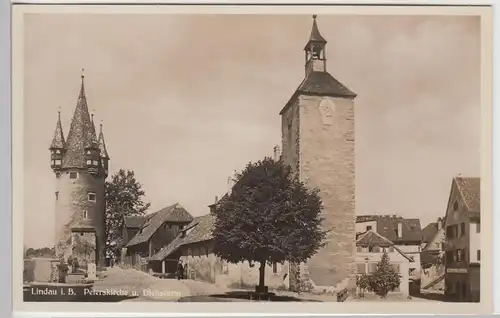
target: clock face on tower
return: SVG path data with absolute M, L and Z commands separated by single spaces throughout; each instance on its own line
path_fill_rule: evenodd
M 326 125 L 331 125 L 333 122 L 333 115 L 335 108 L 335 104 L 332 100 L 328 99 L 322 99 L 319 105 L 319 111 L 321 115 L 321 119 L 323 124 Z

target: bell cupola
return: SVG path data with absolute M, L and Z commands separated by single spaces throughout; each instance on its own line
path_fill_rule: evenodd
M 308 41 L 304 49 L 305 53 L 305 60 L 306 76 L 312 72 L 326 72 L 326 46 L 327 42 L 322 36 L 319 31 L 317 23 L 317 16 L 313 14 L 313 23 L 311 33 Z

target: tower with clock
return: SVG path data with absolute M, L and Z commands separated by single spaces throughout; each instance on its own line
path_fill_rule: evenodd
M 310 187 L 318 188 L 323 202 L 323 227 L 329 231 L 326 246 L 322 248 L 305 264 L 294 264 L 290 266 L 291 271 L 300 270 L 301 276 L 308 276 L 314 286 L 332 286 L 352 282 L 355 271 L 355 203 L 354 102 L 356 95 L 327 72 L 326 46 L 327 42 L 319 32 L 316 15 L 314 16 L 311 34 L 304 48 L 305 56 L 305 78 L 281 111 L 282 125 L 282 157 L 285 164 L 289 164 L 302 181 Z M 295 284 L 292 272 L 290 282 L 291 288 Z

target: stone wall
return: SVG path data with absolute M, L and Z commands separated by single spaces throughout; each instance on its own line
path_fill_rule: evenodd
M 317 286 L 335 286 L 355 273 L 355 187 L 354 120 L 354 102 L 350 100 L 330 97 L 308 96 L 303 95 L 282 114 L 283 159 L 285 163 L 291 165 L 294 170 L 308 186 L 319 188 L 324 207 L 323 216 L 325 220 L 323 226 L 330 231 L 327 238 L 328 244 L 308 261 L 307 266 L 308 275 Z
M 254 288 L 259 282 L 259 265 L 258 263 L 251 267 L 248 262 L 241 262 L 237 264 L 228 263 L 215 256 L 212 252 L 212 242 L 207 241 L 182 247 L 182 255 L 180 259 L 186 266 L 186 273 L 188 279 L 198 280 L 218 284 L 216 285 L 232 288 Z M 289 285 L 288 280 L 289 276 L 288 271 L 288 263 L 275 265 L 276 273 L 273 270 L 273 266 L 266 265 L 265 274 L 265 284 L 271 289 L 288 289 Z
M 69 171 L 61 171 L 57 181 L 56 192 L 57 190 L 55 225 L 56 249 L 56 257 L 62 257 L 66 260 L 71 254 L 70 246 L 71 242 L 71 228 L 77 225 L 83 219 L 84 211 L 87 211 L 87 217 L 96 230 L 96 234 L 97 258 L 100 266 L 104 266 L 104 249 L 105 245 L 104 220 L 105 215 L 104 182 L 103 177 L 96 177 L 87 173 L 85 169 L 75 170 L 71 170 L 79 173 L 77 179 L 70 179 Z M 96 202 L 92 202 L 88 200 L 88 193 L 93 191 L 96 195 Z

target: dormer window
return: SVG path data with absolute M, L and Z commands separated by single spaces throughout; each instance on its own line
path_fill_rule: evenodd
M 69 178 L 74 180 L 75 179 L 79 178 L 78 177 L 78 172 L 70 172 L 69 174 Z
M 96 200 L 96 194 L 93 192 L 89 192 L 88 195 L 88 201 L 90 202 L 94 202 L 95 204 Z

